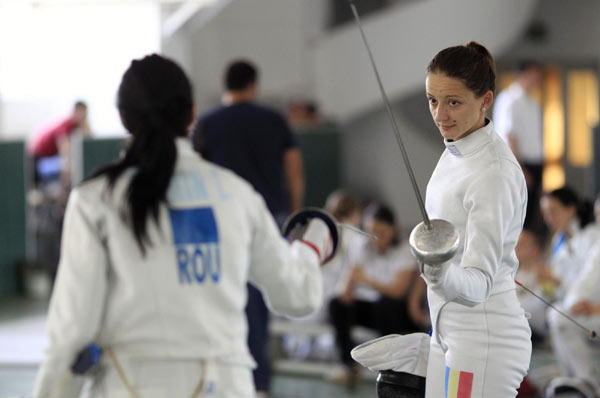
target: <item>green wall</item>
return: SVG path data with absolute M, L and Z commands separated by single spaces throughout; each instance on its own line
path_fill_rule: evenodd
M 7 296 L 17 292 L 17 262 L 24 260 L 26 248 L 25 244 L 26 224 L 25 199 L 25 183 L 24 142 L 0 142 L 0 296 Z
M 105 164 L 116 160 L 124 146 L 125 139 L 121 138 L 108 138 L 104 139 L 87 139 L 83 141 L 83 148 L 84 170 L 83 174 L 84 178 L 88 177 L 99 167 Z
M 26 168 L 25 143 L 21 141 L 6 141 L 0 143 L 0 298 L 16 294 L 18 286 L 17 273 L 17 264 L 27 258 L 26 231 Z M 123 139 L 93 139 L 84 141 L 84 176 L 88 176 L 99 166 L 105 163 L 116 159 L 122 147 Z
M 327 129 L 322 129 L 305 130 L 297 132 L 296 137 L 303 157 L 306 186 L 305 206 L 312 206 L 323 207 L 327 196 L 334 190 L 340 188 L 340 143 L 339 134 L 336 130 L 331 128 Z

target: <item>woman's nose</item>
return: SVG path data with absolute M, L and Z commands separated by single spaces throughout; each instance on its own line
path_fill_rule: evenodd
M 439 105 L 435 110 L 435 122 L 444 121 L 448 119 L 448 114 L 445 107 L 443 105 Z

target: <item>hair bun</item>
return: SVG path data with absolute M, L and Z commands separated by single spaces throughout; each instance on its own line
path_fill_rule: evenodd
M 495 71 L 495 62 L 490 52 L 481 44 L 475 41 L 471 40 L 466 45 L 467 48 L 470 48 L 475 50 L 486 58 L 491 69 Z

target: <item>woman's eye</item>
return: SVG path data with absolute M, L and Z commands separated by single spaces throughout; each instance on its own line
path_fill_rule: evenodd
M 456 106 L 460 104 L 460 102 L 453 100 L 451 102 L 450 100 L 450 105 L 452 106 Z
M 428 100 L 430 105 L 432 105 L 436 103 L 436 100 L 432 98 L 429 98 Z

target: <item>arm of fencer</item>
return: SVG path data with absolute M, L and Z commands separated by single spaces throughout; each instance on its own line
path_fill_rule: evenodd
M 34 386 L 33 397 L 56 397 L 79 396 L 83 383 L 82 378 L 73 375 L 70 369 L 79 351 L 93 341 L 99 328 L 103 311 L 107 280 L 106 271 L 107 257 L 96 227 L 89 214 L 89 210 L 95 201 L 89 197 L 83 198 L 77 188 L 70 195 L 64 221 L 60 261 L 57 277 L 50 303 L 47 324 L 48 346 L 38 372 Z
M 289 202 L 291 211 L 294 212 L 301 209 L 304 200 L 305 190 L 305 183 L 303 171 L 302 156 L 300 150 L 294 147 L 285 151 L 283 155 L 283 166 L 287 189 L 289 193 Z
M 443 267 L 447 267 L 441 280 L 437 281 L 427 277 L 427 271 L 424 272 L 424 276 L 430 288 L 442 296 L 448 301 L 453 301 L 468 306 L 474 306 L 486 300 L 491 290 L 490 281 L 488 277 L 483 272 L 478 269 L 470 268 L 465 268 L 448 263 L 435 266 L 436 268 Z M 426 263 L 424 267 L 430 267 Z
M 253 200 L 248 202 L 254 228 L 251 246 L 251 260 L 249 272 L 249 281 L 256 285 L 263 293 L 267 306 L 273 311 L 282 315 L 297 317 L 309 315 L 322 305 L 322 283 L 319 257 L 313 248 L 297 239 L 291 245 L 282 237 L 262 198 L 257 195 L 253 195 Z
M 586 261 L 581 273 L 569 288 L 564 299 L 564 308 L 571 308 L 576 303 L 581 300 L 592 300 L 593 294 L 592 292 L 596 291 L 600 282 L 600 246 L 598 246 L 592 250 L 592 254 Z
M 525 187 L 518 178 L 513 178 L 504 171 L 500 170 L 500 164 L 493 164 L 490 168 L 480 175 L 466 191 L 463 205 L 467 212 L 467 221 L 464 240 L 465 246 L 460 264 L 456 264 L 451 261 L 441 265 L 445 272 L 438 280 L 428 284 L 435 291 L 447 300 L 470 306 L 474 306 L 487 300 L 491 292 L 505 246 L 514 250 L 524 215 L 526 200 Z

